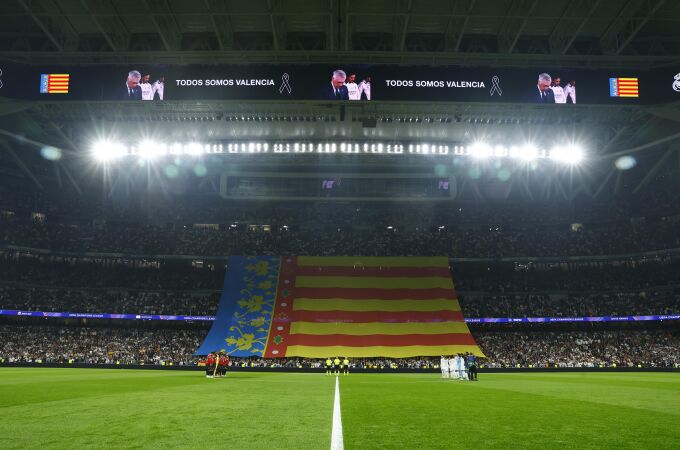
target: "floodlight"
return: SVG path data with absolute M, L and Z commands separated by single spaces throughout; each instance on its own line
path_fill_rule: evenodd
M 494 149 L 494 153 L 493 153 L 495 157 L 504 157 L 508 156 L 508 149 L 505 147 L 501 145 L 497 145 Z
M 481 142 L 477 142 L 472 144 L 469 148 L 470 155 L 476 158 L 482 159 L 487 158 L 492 155 L 492 147 L 485 143 Z
M 94 143 L 91 152 L 96 160 L 103 162 L 107 162 L 118 158 L 126 154 L 126 149 L 124 145 L 118 142 L 103 140 Z
M 519 147 L 513 146 L 510 150 L 510 155 L 511 157 L 527 161 L 530 161 L 538 158 L 539 154 L 537 147 L 531 144 L 526 144 Z
M 157 142 L 150 140 L 142 140 L 138 146 L 138 155 L 141 159 L 149 161 L 159 156 L 167 154 L 168 150 L 166 144 Z
M 577 164 L 582 161 L 584 157 L 583 152 L 581 148 L 576 146 L 558 146 L 550 149 L 550 158 L 557 161 L 569 164 Z

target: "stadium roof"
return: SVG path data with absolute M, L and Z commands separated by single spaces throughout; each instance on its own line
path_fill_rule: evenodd
M 680 68 L 680 3 L 671 1 L 617 0 L 495 1 L 385 0 L 361 2 L 346 0 L 311 1 L 153 0 L 4 0 L 0 17 L 0 61 L 45 64 L 95 65 L 105 63 L 201 64 L 318 63 L 541 67 L 648 69 L 654 67 Z M 0 101 L 0 112 L 6 125 L 0 128 L 22 136 L 19 141 L 9 135 L 0 135 L 0 150 L 11 155 L 4 164 L 36 180 L 40 160 L 29 141 L 44 143 L 82 154 L 93 129 L 137 126 L 184 140 L 206 135 L 214 139 L 337 139 L 416 142 L 468 142 L 481 136 L 497 142 L 544 133 L 548 126 L 582 138 L 591 154 L 587 190 L 591 196 L 640 190 L 662 176 L 671 181 L 680 170 L 679 124 L 680 102 L 644 106 L 626 105 L 584 105 L 547 114 L 539 105 L 454 102 L 351 102 L 342 106 L 321 101 L 200 101 L 123 103 L 95 101 L 90 102 L 12 101 Z M 623 173 L 614 167 L 616 157 L 630 154 L 637 158 L 637 168 Z M 70 158 L 64 158 L 54 165 L 68 171 Z M 414 161 L 406 158 L 388 163 L 411 166 Z M 68 175 L 62 178 L 74 183 L 81 177 Z M 60 169 L 54 169 L 61 185 Z M 569 190 L 559 185 L 554 192 Z
M 24 61 L 71 63 L 134 62 L 197 63 L 316 62 L 339 63 L 457 64 L 530 66 L 539 65 L 582 67 L 647 67 L 677 63 L 680 52 L 680 4 L 670 0 L 556 0 L 548 2 L 533 0 L 490 1 L 432 0 L 373 0 L 364 2 L 345 0 L 255 0 L 251 1 L 217 0 L 5 0 L 2 9 L 0 43 L 1 57 Z

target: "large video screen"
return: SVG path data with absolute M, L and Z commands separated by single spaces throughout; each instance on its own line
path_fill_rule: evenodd
M 387 101 L 524 103 L 565 105 L 582 104 L 649 104 L 680 100 L 680 67 L 651 71 L 566 69 L 549 67 L 533 69 L 445 67 L 381 66 L 358 65 L 184 66 L 149 65 L 142 64 L 87 66 L 35 66 L 0 63 L 0 96 L 27 100 L 132 101 L 199 100 L 315 100 L 349 102 Z

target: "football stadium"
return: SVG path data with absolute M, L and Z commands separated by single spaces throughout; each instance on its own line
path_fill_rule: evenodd
M 528 448 L 680 448 L 680 3 L 666 0 L 365 0 L 3 0 L 0 4 L 0 449 L 49 448 L 383 449 Z

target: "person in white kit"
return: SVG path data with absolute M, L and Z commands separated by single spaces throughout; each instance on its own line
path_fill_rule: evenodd
M 164 76 L 160 76 L 152 85 L 152 98 L 155 98 L 157 96 L 159 100 L 163 100 L 164 88 Z
M 555 103 L 562 104 L 566 104 L 566 96 L 564 90 L 561 86 L 561 80 L 559 76 L 553 78 L 551 87 L 549 88 L 553 91 Z
M 447 378 L 448 376 L 448 360 L 445 356 L 441 356 L 440 363 L 440 367 L 442 375 L 442 378 Z
M 463 357 L 459 354 L 455 357 L 456 378 L 460 381 L 464 379 L 465 370 L 465 366 Z
M 142 100 L 153 100 L 153 89 L 149 81 L 150 77 L 149 73 L 142 76 L 141 81 L 139 85 L 141 87 L 142 95 Z
M 359 97 L 360 99 L 363 94 L 365 96 L 366 100 L 371 100 L 371 76 L 366 76 L 359 84 Z
M 572 80 L 565 86 L 564 90 L 565 96 L 567 100 L 567 103 L 571 103 L 576 104 L 576 80 Z
M 350 74 L 347 79 L 345 86 L 347 87 L 349 100 L 360 100 L 361 94 L 359 87 L 356 82 L 356 74 Z
M 455 356 L 452 356 L 452 357 L 448 359 L 449 367 L 449 378 L 454 379 L 456 378 L 456 361 Z

